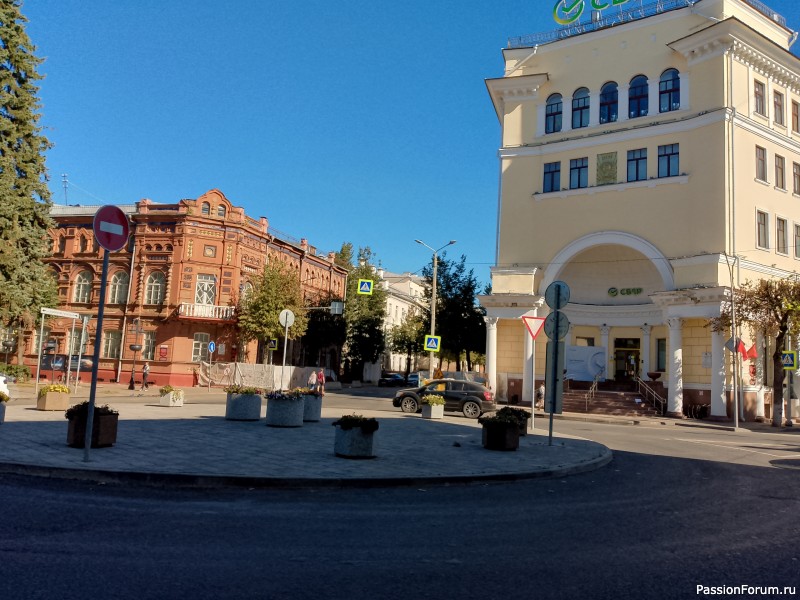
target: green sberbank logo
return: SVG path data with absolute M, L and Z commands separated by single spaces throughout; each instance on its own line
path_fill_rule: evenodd
M 615 6 L 627 3 L 630 0 L 559 0 L 555 6 L 553 12 L 554 20 L 561 25 L 568 25 L 577 21 L 581 16 L 585 8 L 587 2 L 591 5 L 592 9 L 600 11 L 611 6 Z

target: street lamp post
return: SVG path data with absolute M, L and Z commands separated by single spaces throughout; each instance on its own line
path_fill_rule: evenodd
M 14 345 L 14 342 L 10 340 L 6 339 L 7 340 L 3 340 L 2 344 L 5 351 L 5 362 L 6 368 L 8 365 L 8 355 Z
M 138 344 L 138 336 L 142 331 L 140 319 L 137 318 L 133 320 L 134 327 L 133 331 L 135 343 L 129 345 L 130 350 L 134 352 L 132 365 L 131 376 L 129 384 L 129 390 L 133 390 L 135 393 L 135 379 L 136 357 L 138 351 L 142 350 L 142 345 Z
M 416 238 L 415 242 L 427 248 L 432 251 L 433 256 L 432 290 L 430 311 L 431 317 L 431 336 L 435 335 L 436 301 L 437 279 L 438 252 L 451 245 L 455 244 L 457 240 L 451 240 L 446 244 L 437 249 L 435 249 Z M 434 353 L 432 350 L 430 353 L 429 376 L 431 380 L 434 376 Z

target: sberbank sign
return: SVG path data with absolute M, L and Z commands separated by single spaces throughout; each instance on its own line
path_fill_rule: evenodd
M 623 296 L 627 296 L 638 295 L 643 292 L 643 288 L 625 288 L 619 289 L 615 287 L 608 288 L 608 295 L 612 297 Z
M 581 16 L 584 11 L 586 3 L 590 4 L 592 9 L 600 11 L 612 6 L 623 5 L 631 0 L 559 0 L 555 6 L 553 12 L 554 20 L 561 25 L 568 25 L 577 21 Z

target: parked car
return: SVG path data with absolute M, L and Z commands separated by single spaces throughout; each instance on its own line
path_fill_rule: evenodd
M 485 412 L 494 411 L 497 407 L 493 393 L 482 385 L 469 381 L 446 379 L 438 379 L 416 388 L 401 390 L 396 393 L 393 402 L 393 406 L 398 407 L 405 413 L 415 413 L 421 411 L 422 403 L 422 397 L 427 394 L 438 394 L 445 397 L 445 411 L 454 412 L 460 412 L 466 417 L 475 419 Z
M 378 386 L 406 386 L 406 381 L 404 376 L 398 373 L 388 373 L 384 376 L 378 379 Z
M 407 385 L 410 387 L 419 387 L 420 384 L 419 375 L 418 373 L 410 373 L 407 379 Z

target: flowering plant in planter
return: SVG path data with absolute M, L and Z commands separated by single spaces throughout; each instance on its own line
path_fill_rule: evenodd
M 262 389 L 250 386 L 245 386 L 237 384 L 233 384 L 222 389 L 229 394 L 262 395 Z
M 510 412 L 497 411 L 496 413 L 483 416 L 478 419 L 478 422 L 483 425 L 504 425 L 508 424 L 519 425 L 519 418 Z
M 9 397 L 6 393 L 2 392 L 0 392 L 0 402 L 9 402 L 10 398 Z
M 526 422 L 530 417 L 530 412 L 524 409 L 506 406 L 497 411 L 497 415 L 505 417 L 515 418 L 520 425 L 524 426 Z
M 445 403 L 445 399 L 442 395 L 438 394 L 426 394 L 421 397 L 422 402 L 431 406 L 444 405 Z
M 173 392 L 180 391 L 180 389 L 167 384 L 159 389 L 159 394 L 162 396 Z
M 70 392 L 69 388 L 65 385 L 61 384 L 48 384 L 40 387 L 38 393 L 38 397 L 41 398 L 50 392 L 65 393 L 69 394 Z
M 88 416 L 89 401 L 85 401 L 72 406 L 65 412 L 65 418 L 69 419 L 78 417 L 85 418 Z M 105 405 L 95 406 L 95 416 L 100 415 L 118 415 L 119 413 L 117 410 L 112 408 L 107 404 Z
M 379 426 L 378 420 L 374 418 L 370 418 L 355 414 L 350 415 L 344 415 L 332 423 L 333 426 L 337 426 L 343 430 L 349 430 L 355 428 L 360 428 L 363 433 L 372 433 L 378 430 Z
M 320 395 L 320 391 L 306 387 L 294 388 L 293 393 L 296 393 L 300 395 Z
M 282 400 L 293 401 L 302 400 L 302 395 L 300 394 L 294 393 L 294 391 L 275 391 L 275 390 L 266 394 L 267 400 L 275 400 L 279 401 Z

